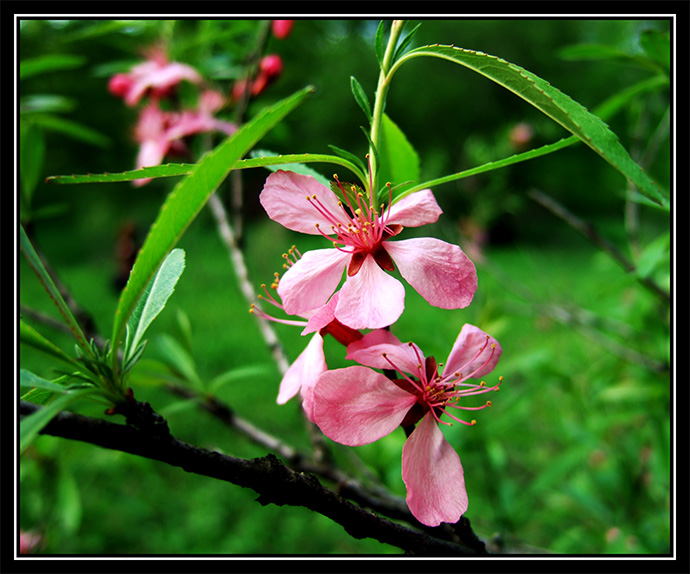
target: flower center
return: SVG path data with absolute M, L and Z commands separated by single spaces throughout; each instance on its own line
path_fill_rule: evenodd
M 402 231 L 402 226 L 396 224 L 386 225 L 390 214 L 391 192 L 389 192 L 389 205 L 387 209 L 382 205 L 376 210 L 371 202 L 367 202 L 362 192 L 354 184 L 347 189 L 341 184 L 336 173 L 334 178 L 346 202 L 338 201 L 339 212 L 334 213 L 318 199 L 317 195 L 307 196 L 307 200 L 316 211 L 330 223 L 330 232 L 324 231 L 319 224 L 315 224 L 319 232 L 326 238 L 333 242 L 335 248 L 352 255 L 348 268 L 348 275 L 353 276 L 358 272 L 368 255 L 372 255 L 379 266 L 391 272 L 395 268 L 392 260 L 382 245 L 384 241 Z
M 437 364 L 433 356 L 423 358 L 416 347 L 411 343 L 407 344 L 414 350 L 418 361 L 415 373 L 406 374 L 390 360 L 386 353 L 382 355 L 392 367 L 402 375 L 403 379 L 397 379 L 392 381 L 401 388 L 417 396 L 417 401 L 403 421 L 402 426 L 412 425 L 422 418 L 430 410 L 438 423 L 453 425 L 439 419 L 444 414 L 456 421 L 469 426 L 476 424 L 476 420 L 466 421 L 451 414 L 448 409 L 480 410 L 492 405 L 491 400 L 478 407 L 470 407 L 459 404 L 462 398 L 499 390 L 503 377 L 499 377 L 499 383 L 489 388 L 484 381 L 477 383 L 465 382 L 482 370 L 491 360 L 495 352 L 495 344 L 489 345 L 489 336 L 486 342 L 463 367 L 471 367 L 484 353 L 489 355 L 480 365 L 469 372 L 458 371 L 447 374 L 439 374 L 439 368 L 443 364 Z

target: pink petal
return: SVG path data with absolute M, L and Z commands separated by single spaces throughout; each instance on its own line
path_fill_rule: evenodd
M 302 332 L 301 335 L 306 335 L 310 333 L 318 331 L 332 322 L 335 317 L 334 313 L 339 297 L 339 292 L 335 292 L 327 304 L 313 312 L 310 312 L 307 317 L 308 319 L 307 325 Z
M 385 352 L 389 360 L 403 372 L 416 374 L 420 360 L 414 350 L 416 348 L 423 362 L 424 357 L 420 349 L 415 344 L 412 348 L 406 343 L 402 343 L 389 330 L 379 329 L 369 333 L 359 340 L 348 345 L 346 358 L 367 366 L 380 369 L 392 369 L 391 363 L 382 357 Z
M 446 309 L 464 308 L 470 304 L 477 287 L 477 278 L 475 266 L 459 247 L 433 238 L 416 238 L 399 241 L 387 241 L 382 244 L 393 259 L 401 274 L 422 297 L 432 305 Z
M 502 351 L 500 344 L 492 337 L 473 325 L 465 324 L 462 328 L 454 344 L 444 367 L 444 374 L 449 374 L 455 372 L 462 373 L 463 377 L 480 378 L 494 369 L 501 355 Z M 493 351 L 491 345 L 495 345 Z
M 384 220 L 389 224 L 400 224 L 406 227 L 416 227 L 436 222 L 442 213 L 441 207 L 439 207 L 431 190 L 427 189 L 416 192 L 392 204 L 389 218 Z
M 336 318 L 344 324 L 354 329 L 370 328 L 374 329 L 390 325 L 398 319 L 404 310 L 404 298 L 405 294 L 403 285 L 380 268 L 371 255 L 367 256 L 356 275 L 347 278 L 340 292 L 340 298 L 335 311 Z
M 372 442 L 389 434 L 399 426 L 407 412 L 416 401 L 416 396 L 402 390 L 383 375 L 365 367 L 356 366 L 329 371 L 322 374 L 313 390 L 313 420 L 328 437 L 337 442 L 350 446 L 358 446 Z
M 324 233 L 328 234 L 332 233 L 331 226 L 338 222 L 347 225 L 348 219 L 339 205 L 337 196 L 328 188 L 318 182 L 315 178 L 286 171 L 280 170 L 268 176 L 260 197 L 260 201 L 270 218 L 289 229 L 303 233 L 317 235 L 321 233 L 316 227 L 317 222 Z M 333 217 L 328 217 L 319 211 L 307 198 L 316 195 L 318 200 Z
M 309 343 L 299 356 L 292 364 L 286 372 L 281 381 L 277 401 L 278 404 L 284 404 L 302 389 L 314 385 L 321 374 L 327 370 L 323 348 L 323 338 L 317 333 L 311 339 Z
M 349 254 L 333 249 L 309 250 L 281 277 L 277 290 L 282 302 L 285 312 L 290 315 L 297 315 L 320 308 L 325 304 L 336 289 L 341 279 Z
M 413 515 L 422 523 L 428 526 L 438 526 L 441 522 L 456 523 L 468 508 L 468 499 L 465 486 L 463 469 L 458 454 L 445 439 L 430 411 L 424 417 L 404 444 L 402 459 L 402 474 L 407 490 L 407 503 Z

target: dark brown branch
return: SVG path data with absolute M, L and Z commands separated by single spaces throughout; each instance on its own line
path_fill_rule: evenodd
M 105 448 L 126 452 L 179 467 L 188 472 L 210 477 L 255 490 L 259 495 L 257 501 L 263 505 L 268 504 L 302 506 L 326 516 L 342 526 L 348 534 L 358 539 L 371 538 L 400 548 L 409 554 L 431 556 L 476 556 L 477 550 L 438 539 L 387 520 L 359 507 L 326 488 L 313 475 L 291 470 L 273 455 L 248 460 L 232 457 L 184 443 L 170 435 L 164 419 L 153 412 L 147 404 L 135 402 L 119 408 L 129 421 L 124 425 L 68 412 L 60 412 L 40 433 L 85 442 Z M 42 408 L 21 400 L 20 415 L 26 416 Z

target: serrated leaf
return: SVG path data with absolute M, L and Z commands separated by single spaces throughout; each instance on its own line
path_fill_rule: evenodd
M 269 131 L 304 100 L 314 89 L 308 87 L 266 109 L 201 158 L 193 172 L 179 183 L 168 196 L 149 232 L 135 262 L 127 284 L 120 297 L 114 320 L 112 343 L 113 365 L 117 359 L 117 353 L 128 320 L 144 290 L 168 252 L 173 248 L 210 197 L 226 177 L 238 160 L 244 155 Z
M 281 165 L 289 165 L 295 163 L 327 163 L 339 165 L 345 167 L 349 170 L 366 186 L 367 184 L 366 177 L 363 172 L 352 162 L 345 158 L 322 154 L 308 154 L 295 154 L 275 156 L 260 157 L 249 159 L 244 159 L 237 162 L 234 167 L 236 169 L 243 169 Z
M 128 338 L 125 351 L 125 362 L 129 361 L 131 355 L 137 348 L 145 332 L 153 321 L 163 309 L 174 290 L 176 284 L 185 268 L 185 252 L 180 248 L 172 250 L 162 263 L 154 277 L 144 291 L 128 322 L 128 328 L 132 338 Z
M 602 120 L 587 110 L 581 105 L 542 79 L 521 67 L 494 56 L 479 52 L 448 46 L 435 45 L 414 49 L 401 58 L 398 64 L 411 58 L 422 56 L 438 57 L 464 66 L 486 77 L 514 93 L 544 113 L 576 136 L 630 180 L 643 194 L 659 205 L 668 206 L 668 201 L 659 191 L 654 183 L 638 164 L 634 162 L 615 135 Z
M 88 174 L 76 175 L 65 175 L 51 176 L 46 179 L 46 183 L 65 184 L 94 183 L 104 183 L 129 181 L 146 178 L 156 178 L 189 175 L 195 170 L 197 164 L 186 164 L 165 164 L 117 173 Z
M 370 124 L 372 120 L 372 113 L 371 106 L 365 91 L 361 85 L 353 75 L 350 79 L 351 90 L 356 102 L 365 114 Z
M 302 163 L 287 163 L 279 166 L 275 165 L 270 165 L 264 166 L 270 171 L 275 172 L 279 170 L 279 169 L 313 177 L 322 184 L 328 186 L 330 181 L 324 176 L 312 168 Z M 266 150 L 256 150 L 251 153 L 251 157 L 259 157 L 274 156 L 275 154 Z
M 420 178 L 420 163 L 419 156 L 402 131 L 388 116 L 384 114 L 382 124 L 380 151 L 379 155 L 381 160 L 378 178 L 382 188 L 389 181 L 394 187 L 403 184 L 399 189 L 403 190 L 412 186 L 406 182 L 418 182 Z

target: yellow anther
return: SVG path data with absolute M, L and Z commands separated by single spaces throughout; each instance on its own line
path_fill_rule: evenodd
M 492 402 L 491 401 L 487 401 L 486 404 L 487 408 L 488 407 L 492 406 Z
M 477 422 L 474 418 L 471 422 L 472 427 L 473 426 L 477 424 Z
M 496 345 L 495 343 L 491 345 L 491 348 L 492 350 L 495 349 Z
M 312 199 L 315 199 L 313 200 L 317 199 L 317 195 L 315 194 L 313 194 L 312 197 Z
M 485 381 L 481 381 L 479 386 L 481 387 L 485 387 L 486 385 Z

